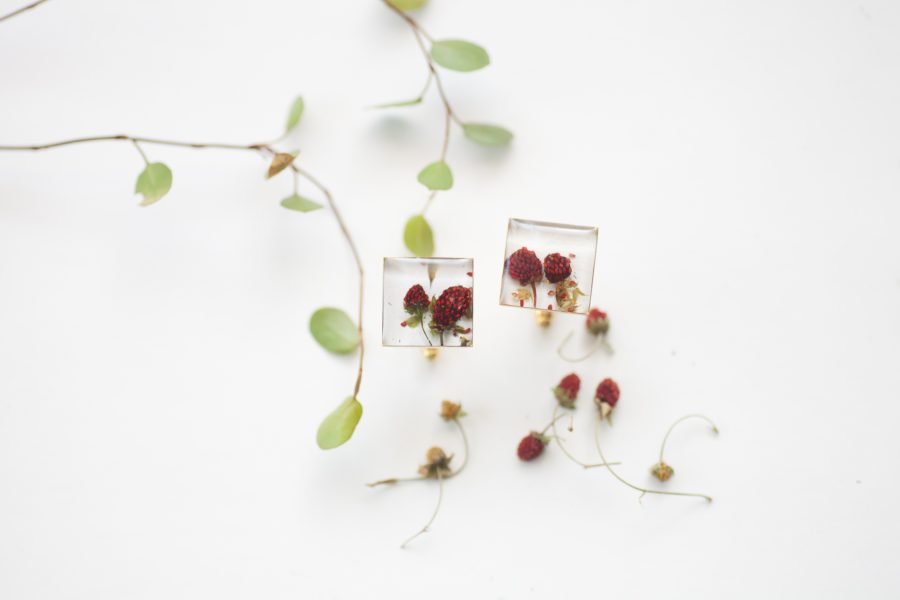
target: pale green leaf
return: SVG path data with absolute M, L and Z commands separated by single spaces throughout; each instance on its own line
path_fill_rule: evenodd
M 281 206 L 288 209 L 303 212 L 311 212 L 322 208 L 322 205 L 312 200 L 294 193 L 293 195 L 285 198 L 281 201 Z
M 321 423 L 317 432 L 317 444 L 322 449 L 333 449 L 343 444 L 350 439 L 362 415 L 362 406 L 355 397 L 348 397 L 331 413 Z
M 399 9 L 403 11 L 409 11 L 416 10 L 420 8 L 426 4 L 427 0 L 388 0 L 390 4 Z
M 137 179 L 135 188 L 135 192 L 144 196 L 139 206 L 148 206 L 158 201 L 168 193 L 171 187 L 173 178 L 171 170 L 163 163 L 155 162 L 157 163 L 149 163 L 141 173 Z
M 285 133 L 287 133 L 294 129 L 298 124 L 304 111 L 305 105 L 302 97 L 298 96 L 291 105 L 286 123 Z
M 317 342 L 328 351 L 339 354 L 346 354 L 354 351 L 359 343 L 359 336 L 357 327 L 349 316 L 343 311 L 336 308 L 327 307 L 316 310 L 310 318 L 310 332 Z
M 433 234 L 430 226 L 423 215 L 419 214 L 410 218 L 406 224 L 404 231 L 404 242 L 407 248 L 417 257 L 429 257 L 433 255 L 434 251 L 434 245 Z
M 472 141 L 485 146 L 500 146 L 508 144 L 513 138 L 512 132 L 502 127 L 488 124 L 472 123 L 467 123 L 462 125 L 465 136 Z
M 451 169 L 447 163 L 441 160 L 429 164 L 420 171 L 417 177 L 418 181 L 431 190 L 448 190 L 452 188 L 453 182 L 453 177 Z
M 486 66 L 491 62 L 485 49 L 473 43 L 462 40 L 439 40 L 433 42 L 431 49 L 431 55 L 435 62 L 448 69 L 465 72 L 474 71 Z

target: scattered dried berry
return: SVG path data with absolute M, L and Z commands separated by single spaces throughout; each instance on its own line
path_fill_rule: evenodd
M 581 382 L 579 377 L 576 373 L 571 373 L 563 378 L 553 390 L 555 397 L 560 405 L 567 408 L 574 408 L 576 398 L 580 388 Z
M 541 455 L 548 440 L 543 434 L 532 431 L 520 441 L 517 451 L 518 458 L 523 461 L 530 461 L 535 459 Z
M 544 258 L 543 265 L 544 272 L 546 277 L 550 282 L 555 284 L 568 278 L 572 274 L 571 262 L 569 258 L 563 256 L 558 253 L 553 253 L 548 255 Z
M 604 335 L 609 331 L 610 323 L 606 313 L 597 308 L 592 308 L 587 315 L 586 326 L 589 332 L 594 335 Z
M 461 413 L 461 405 L 448 400 L 443 400 L 441 404 L 440 417 L 447 421 L 449 421 L 465 415 L 465 413 Z
M 431 478 L 446 477 L 451 473 L 450 462 L 454 456 L 448 455 L 440 447 L 431 447 L 426 454 L 426 464 L 419 467 L 419 473 L 422 477 Z
M 594 400 L 601 414 L 601 418 L 605 418 L 609 417 L 613 409 L 616 405 L 619 399 L 620 391 L 616 382 L 609 378 L 605 378 L 597 387 Z

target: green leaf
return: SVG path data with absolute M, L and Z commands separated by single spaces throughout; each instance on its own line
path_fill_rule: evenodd
M 453 182 L 453 177 L 451 169 L 447 163 L 441 160 L 429 164 L 420 171 L 417 177 L 418 181 L 431 190 L 448 190 L 452 188 Z
M 410 100 L 399 101 L 384 103 L 371 106 L 370 108 L 375 109 L 380 109 L 415 106 L 422 103 L 423 100 L 421 96 Z
M 351 437 L 362 415 L 362 406 L 355 397 L 348 397 L 331 413 L 321 423 L 317 432 L 317 444 L 322 449 L 333 449 L 347 442 Z
M 339 354 L 346 354 L 354 351 L 359 343 L 359 336 L 357 327 L 349 316 L 343 311 L 336 308 L 327 307 L 316 310 L 310 318 L 310 332 L 317 342 L 328 351 Z
M 426 4 L 427 0 L 388 0 L 390 4 L 399 9 L 403 11 L 409 11 L 416 10 L 420 8 Z
M 285 133 L 288 133 L 298 125 L 304 111 L 305 105 L 302 97 L 298 96 L 291 105 L 286 123 Z
M 407 222 L 404 231 L 404 242 L 406 246 L 415 256 L 422 257 L 429 257 L 433 255 L 434 251 L 434 245 L 433 234 L 430 226 L 422 214 L 411 217 Z
M 486 66 L 491 62 L 485 49 L 473 43 L 462 40 L 439 40 L 432 43 L 431 55 L 435 62 L 448 69 L 465 72 L 474 71 Z
M 135 192 L 143 195 L 143 199 L 140 203 L 140 206 L 148 206 L 158 201 L 168 193 L 171 187 L 173 178 L 171 170 L 163 163 L 155 162 L 157 163 L 149 163 L 140 174 L 136 181 Z
M 467 123 L 462 125 L 465 136 L 472 141 L 485 146 L 500 146 L 508 144 L 513 138 L 512 132 L 502 127 L 488 124 L 472 123 Z
M 322 208 L 322 205 L 312 200 L 297 194 L 294 194 L 281 200 L 281 206 L 288 209 L 303 212 L 311 212 Z

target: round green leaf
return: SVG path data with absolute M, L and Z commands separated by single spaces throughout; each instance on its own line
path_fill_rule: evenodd
M 321 209 L 322 205 L 312 200 L 297 194 L 294 194 L 281 200 L 281 206 L 288 209 L 303 212 L 310 212 L 316 210 Z
M 447 163 L 441 160 L 429 164 L 420 171 L 417 177 L 418 181 L 431 190 L 448 190 L 452 188 L 453 182 L 453 177 L 451 169 Z
M 346 354 L 355 350 L 359 343 L 359 337 L 357 327 L 349 316 L 343 311 L 336 308 L 327 307 L 316 310 L 310 318 L 310 332 L 317 342 L 328 351 L 339 354 Z
M 171 170 L 163 163 L 155 162 L 157 163 L 149 163 L 141 173 L 137 179 L 135 188 L 135 192 L 144 196 L 139 206 L 148 206 L 156 202 L 166 195 L 171 187 L 173 178 Z
M 285 133 L 289 132 L 297 126 L 302 116 L 305 106 L 303 98 L 298 96 L 291 105 L 286 123 Z
M 343 444 L 350 439 L 362 415 L 362 405 L 353 397 L 348 397 L 331 413 L 322 421 L 317 432 L 317 444 L 322 449 L 333 449 Z
M 488 124 L 471 123 L 467 123 L 462 125 L 465 136 L 472 141 L 485 146 L 499 146 L 508 144 L 513 138 L 512 132 L 502 127 Z
M 390 4 L 399 9 L 403 11 L 409 11 L 416 10 L 420 8 L 426 4 L 427 0 L 388 0 Z
M 404 231 L 404 242 L 407 248 L 417 257 L 431 257 L 434 252 L 434 245 L 433 234 L 430 226 L 422 214 L 411 217 L 407 222 Z
M 432 43 L 431 55 L 435 62 L 448 69 L 465 72 L 477 70 L 486 66 L 491 62 L 485 49 L 473 43 L 462 40 L 439 40 Z

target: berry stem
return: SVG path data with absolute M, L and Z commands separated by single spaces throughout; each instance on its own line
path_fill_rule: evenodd
M 433 345 L 429 336 L 428 335 L 424 325 L 424 317 L 420 317 L 420 326 L 429 346 L 433 346 Z
M 467 466 L 469 455 L 469 444 L 467 435 L 459 419 L 455 417 L 452 421 L 456 426 L 460 433 L 463 446 L 463 457 L 460 466 L 454 471 L 443 476 L 444 479 L 450 479 L 460 474 Z M 365 484 L 369 487 L 376 487 L 380 485 L 390 485 L 403 482 L 420 481 L 428 480 L 430 477 L 420 476 L 397 478 L 389 478 Z
M 572 455 L 562 442 L 557 432 L 556 427 L 557 415 L 559 406 L 557 403 L 553 413 L 553 420 L 551 424 L 554 439 L 557 445 L 564 454 L 572 461 L 585 469 L 604 466 L 608 464 L 618 465 L 622 463 L 618 462 L 608 463 L 586 463 L 581 461 Z M 569 430 L 572 431 L 571 425 Z
M 612 355 L 614 351 L 607 339 L 605 334 L 599 335 L 600 340 L 600 344 L 593 347 L 588 353 L 576 358 L 570 356 L 566 356 L 563 349 L 567 344 L 574 334 L 572 330 L 564 339 L 557 349 L 557 353 L 560 358 L 571 363 L 581 362 L 587 359 L 591 356 L 602 346 Z
M 138 143 L 198 149 L 220 149 L 249 151 L 272 155 L 278 154 L 269 142 L 246 144 L 187 142 L 121 134 L 116 135 L 94 136 L 76 138 L 38 145 L 0 145 L 0 151 L 38 151 L 72 145 L 105 141 L 124 141 L 135 145 L 140 150 Z M 310 173 L 292 163 L 289 168 L 296 174 L 305 179 L 320 191 L 325 198 L 344 238 L 350 249 L 358 271 L 359 287 L 359 299 L 357 328 L 359 336 L 359 365 L 353 393 L 355 399 L 358 395 L 362 382 L 364 353 L 363 329 L 364 273 L 362 261 L 354 240 L 333 197 L 327 188 Z
M 16 16 L 29 10 L 35 8 L 48 0 L 37 0 L 27 5 L 22 7 L 21 7 L 11 12 L 0 17 L 0 22 L 1 22 Z
M 711 427 L 714 434 L 718 434 L 719 432 L 718 428 L 712 420 L 704 415 L 700 414 L 689 414 L 678 419 L 669 427 L 662 441 L 660 449 L 659 462 L 663 464 L 663 456 L 666 444 L 669 437 L 673 430 L 682 422 L 691 419 L 700 419 L 706 421 Z
M 403 542 L 400 546 L 401 549 L 405 548 L 408 544 L 421 535 L 427 532 L 435 520 L 439 512 L 441 506 L 443 495 L 443 478 L 440 471 L 438 471 L 436 476 L 438 481 L 438 498 L 433 512 L 430 518 L 422 528 Z
M 602 419 L 598 419 L 596 423 L 595 432 L 595 445 L 601 459 L 610 473 L 619 481 L 623 484 L 637 491 L 641 492 L 639 499 L 647 494 L 670 495 L 675 496 L 698 497 L 703 498 L 709 502 L 712 502 L 712 497 L 703 494 L 695 493 L 676 492 L 657 490 L 646 489 L 633 484 L 627 481 L 616 472 L 605 459 L 600 442 L 600 428 L 602 424 Z
M 531 284 L 533 295 L 533 307 L 537 309 L 537 303 L 536 305 L 537 300 L 536 298 L 537 294 L 536 289 L 536 283 L 532 280 Z

